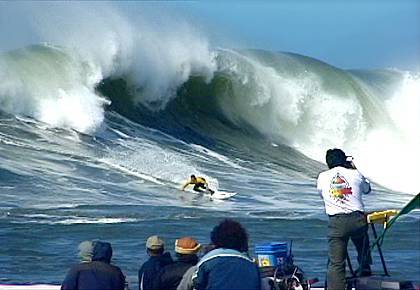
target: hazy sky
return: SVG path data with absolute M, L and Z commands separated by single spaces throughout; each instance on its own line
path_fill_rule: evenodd
M 242 46 L 254 47 L 273 50 L 294 52 L 314 57 L 344 68 L 377 68 L 390 67 L 419 68 L 420 58 L 420 1 L 400 0 L 391 1 L 387 0 L 318 1 L 314 0 L 302 1 L 293 1 L 237 1 L 177 2 L 171 5 L 176 6 L 178 10 L 193 16 L 210 26 L 217 37 L 234 39 Z
M 226 32 L 243 40 L 250 46 L 274 50 L 289 51 L 311 56 L 345 68 L 390 67 L 388 66 L 419 67 L 420 51 L 420 1 L 398 0 L 393 1 L 381 0 L 377 1 L 361 0 L 351 1 L 273 1 L 261 3 L 257 2 L 216 2 L 219 4 L 201 3 L 192 6 L 191 11 L 195 14 L 203 17 L 205 21 L 224 27 Z
M 145 2 L 139 1 L 117 2 L 104 2 L 120 9 L 130 18 L 137 18 L 140 11 L 162 16 L 171 15 L 186 20 L 205 34 L 213 45 L 243 48 L 258 48 L 277 51 L 289 51 L 313 57 L 342 68 L 388 68 L 392 67 L 415 70 L 420 69 L 420 0 L 389 0 L 319 1 L 315 0 L 297 1 L 289 1 L 177 1 Z M 0 50 L 15 48 L 25 43 L 37 41 L 28 26 L 28 10 L 21 9 L 26 3 L 0 2 Z M 31 6 L 40 5 L 48 13 L 49 2 L 30 2 Z M 92 1 L 89 6 L 104 5 L 104 3 Z M 77 1 L 65 5 L 81 5 Z

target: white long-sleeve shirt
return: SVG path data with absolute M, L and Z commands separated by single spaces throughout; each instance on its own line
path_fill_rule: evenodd
M 320 173 L 317 182 L 317 188 L 323 199 L 325 204 L 325 210 L 327 215 L 332 215 L 345 213 L 350 213 L 356 211 L 364 212 L 364 205 L 362 199 L 362 194 L 367 194 L 371 190 L 369 181 L 356 169 L 350 169 L 339 166 Z

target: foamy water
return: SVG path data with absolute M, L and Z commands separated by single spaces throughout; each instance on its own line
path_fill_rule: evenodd
M 1 280 L 14 283 L 37 282 L 60 283 L 70 265 L 77 262 L 77 245 L 84 240 L 100 239 L 112 242 L 114 249 L 114 263 L 122 267 L 133 289 L 137 287 L 137 269 L 146 256 L 144 249 L 147 236 L 158 234 L 166 240 L 169 250 L 176 238 L 189 235 L 207 244 L 212 227 L 223 218 L 230 217 L 241 221 L 249 231 L 251 248 L 259 242 L 293 240 L 296 261 L 309 275 L 323 279 L 326 265 L 326 219 L 322 202 L 315 188 L 317 174 L 325 169 L 324 154 L 329 147 L 340 147 L 355 157 L 356 166 L 373 181 L 373 192 L 364 199 L 368 211 L 389 208 L 401 209 L 417 191 L 420 134 L 419 73 L 393 70 L 375 71 L 347 71 L 305 56 L 267 51 L 243 50 L 215 47 L 196 26 L 175 19 L 157 20 L 142 14 L 132 20 L 110 5 L 103 4 L 94 9 L 87 3 L 52 3 L 48 14 L 30 3 L 22 3 L 28 10 L 26 21 L 36 23 L 32 30 L 39 44 L 0 53 L 0 233 L 4 247 L 0 248 Z M 418 270 L 412 267 L 418 254 L 418 212 L 401 219 L 390 232 L 384 247 L 391 273 L 399 278 L 420 280 Z M 212 188 L 238 193 L 231 200 L 215 202 L 207 196 L 179 189 L 191 174 L 205 176 Z M 78 15 L 77 26 L 71 15 Z

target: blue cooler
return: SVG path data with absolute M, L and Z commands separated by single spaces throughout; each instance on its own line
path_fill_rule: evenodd
M 258 263 L 260 267 L 265 267 L 269 266 L 282 268 L 286 259 L 288 255 L 288 247 L 287 242 L 273 242 L 271 243 L 267 243 L 259 244 L 255 246 L 255 252 L 258 259 Z

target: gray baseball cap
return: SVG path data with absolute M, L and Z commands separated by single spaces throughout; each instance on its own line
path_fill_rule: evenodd
M 164 242 L 159 236 L 155 235 L 153 235 L 148 238 L 146 242 L 146 248 L 153 250 L 156 250 L 164 247 Z

